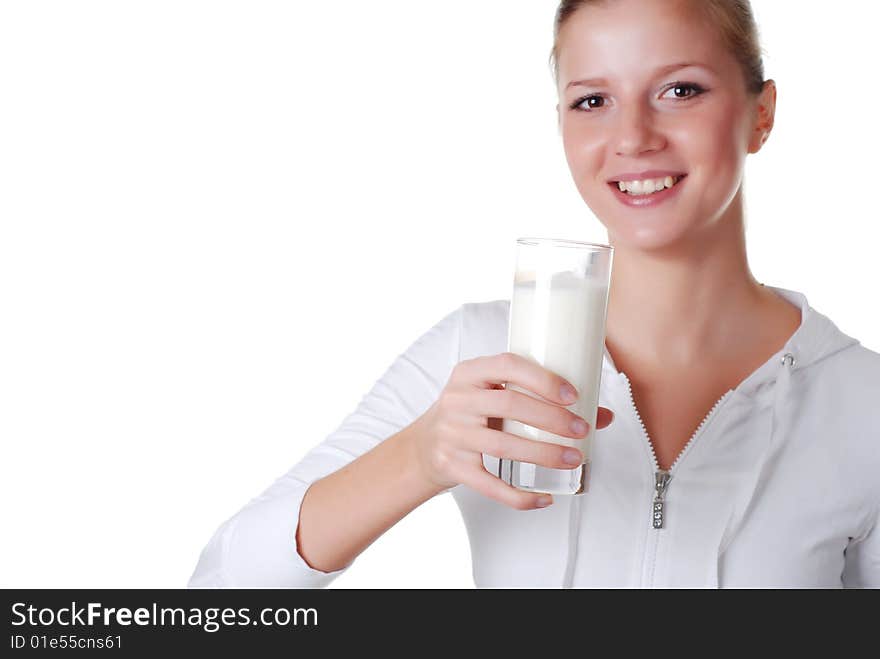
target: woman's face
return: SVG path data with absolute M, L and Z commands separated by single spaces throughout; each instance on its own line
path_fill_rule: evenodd
M 740 188 L 746 154 L 758 150 L 771 129 L 776 87 L 769 83 L 759 98 L 747 93 L 742 68 L 716 32 L 689 9 L 689 3 L 676 0 L 617 0 L 579 9 L 568 19 L 559 36 L 559 122 L 567 161 L 580 194 L 607 229 L 612 243 L 646 249 L 668 246 L 687 238 L 694 238 L 722 220 Z M 645 194 L 656 187 L 662 191 Z

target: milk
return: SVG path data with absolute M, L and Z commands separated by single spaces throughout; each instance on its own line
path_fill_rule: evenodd
M 590 423 L 588 435 L 583 440 L 562 436 L 510 419 L 503 419 L 503 430 L 529 439 L 575 447 L 584 454 L 584 465 L 571 470 L 550 468 L 524 463 L 503 460 L 499 476 L 522 489 L 561 494 L 580 494 L 588 489 L 592 442 L 596 422 L 604 344 L 608 289 L 606 281 L 578 276 L 568 271 L 540 276 L 518 275 L 511 302 L 509 322 L 508 350 L 528 358 L 566 379 L 578 389 L 579 399 L 567 408 Z M 542 400 L 540 396 L 510 382 L 505 387 Z

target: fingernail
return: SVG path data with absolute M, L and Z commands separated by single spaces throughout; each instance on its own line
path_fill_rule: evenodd
M 574 419 L 571 424 L 571 428 L 574 433 L 579 435 L 585 433 L 587 429 L 587 424 L 583 420 L 579 419 Z
M 582 460 L 582 456 L 580 452 L 575 449 L 566 449 L 563 453 L 563 461 L 568 464 L 574 465 L 581 464 Z
M 577 398 L 577 393 L 574 387 L 567 383 L 561 386 L 560 392 L 561 398 L 565 401 L 570 402 L 574 402 Z
M 544 496 L 539 498 L 536 502 L 536 507 L 540 508 L 544 508 L 548 506 L 552 503 L 552 498 L 548 496 Z

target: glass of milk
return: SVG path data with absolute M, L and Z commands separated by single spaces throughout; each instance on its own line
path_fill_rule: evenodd
M 515 277 L 509 317 L 508 350 L 533 360 L 572 383 L 578 390 L 579 398 L 568 408 L 591 424 L 587 437 L 580 439 L 562 436 L 510 419 L 503 419 L 502 430 L 530 439 L 578 448 L 584 456 L 584 464 L 574 469 L 557 469 L 506 459 L 500 459 L 498 477 L 518 489 L 565 495 L 582 494 L 588 491 L 592 441 L 596 423 L 599 389 L 604 351 L 606 313 L 613 254 L 612 246 L 548 238 L 521 238 L 517 240 Z M 538 395 L 507 382 L 506 387 L 540 399 Z

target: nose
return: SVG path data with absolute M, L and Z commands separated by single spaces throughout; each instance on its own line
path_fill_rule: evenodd
M 618 113 L 618 119 L 614 135 L 614 146 L 617 156 L 631 157 L 661 150 L 666 146 L 666 139 L 656 125 L 655 119 L 650 108 L 634 104 Z

